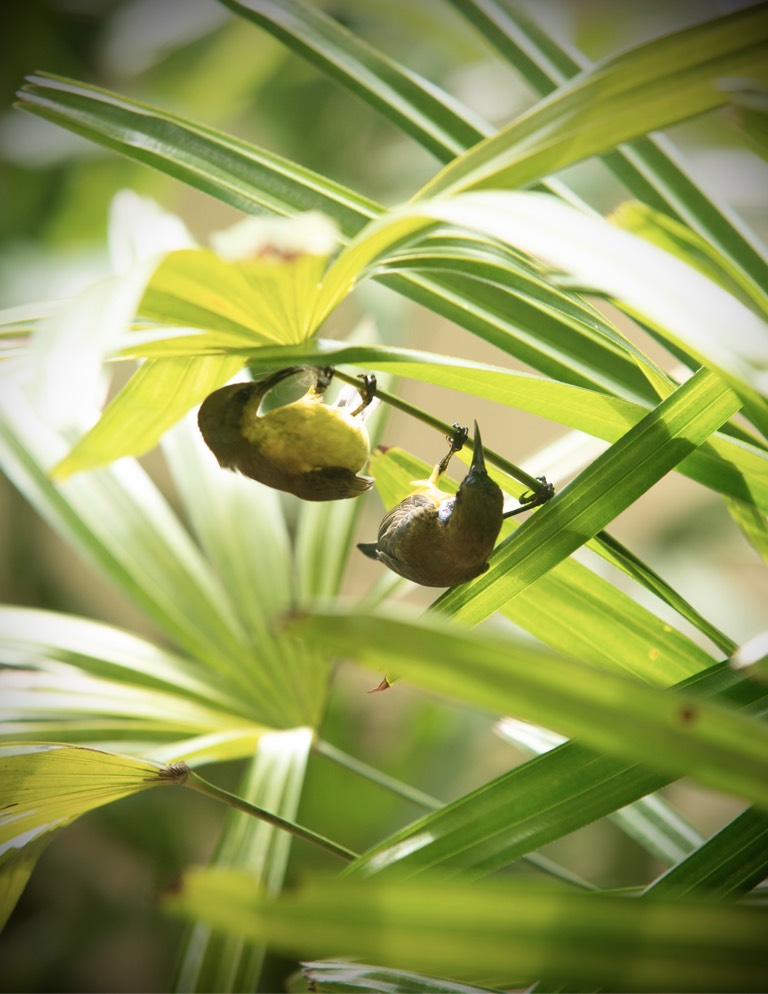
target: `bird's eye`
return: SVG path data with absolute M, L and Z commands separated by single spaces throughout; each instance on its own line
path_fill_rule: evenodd
M 247 403 L 251 396 L 252 390 L 250 386 L 243 386 L 234 393 L 233 398 L 236 403 L 243 404 Z

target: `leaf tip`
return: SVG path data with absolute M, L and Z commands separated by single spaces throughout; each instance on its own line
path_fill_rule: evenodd
M 48 471 L 48 476 L 51 481 L 55 483 L 60 483 L 67 479 L 76 472 L 78 467 L 75 464 L 70 455 L 61 460 Z

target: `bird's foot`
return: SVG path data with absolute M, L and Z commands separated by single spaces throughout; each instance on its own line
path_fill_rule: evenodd
M 468 437 L 468 428 L 460 426 L 457 422 L 452 425 L 452 432 L 446 438 L 450 445 L 452 454 L 462 449 Z
M 371 374 L 361 374 L 357 377 L 363 382 L 359 390 L 361 402 L 357 408 L 350 413 L 353 418 L 358 415 L 370 405 L 376 395 L 377 385 L 377 381 L 375 375 Z
M 331 366 L 316 367 L 314 371 L 315 379 L 315 383 L 313 388 L 314 392 L 320 395 L 324 394 L 328 388 L 334 376 L 334 368 Z
M 548 482 L 545 476 L 537 477 L 537 480 L 543 485 L 535 491 L 524 494 L 519 498 L 520 503 L 526 505 L 529 509 L 533 507 L 539 506 L 547 502 L 554 496 L 555 492 L 554 484 Z
M 447 453 L 437 465 L 438 476 L 444 474 L 453 455 L 462 449 L 468 437 L 468 429 L 456 423 L 452 425 L 452 434 L 445 436 L 450 446 Z
M 550 500 L 555 495 L 555 487 L 542 476 L 536 479 L 543 485 L 535 491 L 532 491 L 522 494 L 519 499 L 519 503 L 521 506 L 503 515 L 505 519 L 507 518 L 542 505 Z

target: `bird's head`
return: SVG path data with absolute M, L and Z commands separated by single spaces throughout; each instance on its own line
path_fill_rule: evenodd
M 496 529 L 496 535 L 501 526 L 503 506 L 503 496 L 500 488 L 490 476 L 486 469 L 482 439 L 476 421 L 474 427 L 474 443 L 473 458 L 468 472 L 459 489 L 457 496 L 457 510 L 462 509 L 465 513 L 461 515 L 461 527 L 474 529 L 478 527 L 489 530 Z
M 246 382 L 225 386 L 211 393 L 201 405 L 198 415 L 198 425 L 207 444 L 217 456 L 222 448 L 235 445 L 242 441 L 242 426 L 248 416 L 256 413 L 252 410 L 254 403 L 257 409 L 263 393 L 256 382 Z

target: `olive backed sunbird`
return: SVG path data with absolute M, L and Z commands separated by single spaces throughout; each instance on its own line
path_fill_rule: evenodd
M 541 477 L 542 488 L 535 493 L 521 496 L 522 507 L 503 513 L 503 493 L 486 471 L 483 445 L 478 427 L 475 421 L 473 458 L 468 472 L 454 497 L 439 488 L 439 483 L 453 454 L 462 448 L 468 434 L 467 429 L 455 425 L 448 453 L 438 462 L 427 480 L 413 481 L 416 489 L 384 517 L 375 543 L 362 543 L 357 546 L 365 555 L 381 562 L 394 572 L 416 583 L 427 586 L 446 587 L 469 581 L 484 572 L 504 519 L 544 502 L 552 496 L 553 488 Z
M 258 380 L 228 385 L 213 392 L 202 403 L 198 416 L 198 424 L 204 440 L 223 468 L 233 470 L 273 488 L 290 493 L 308 501 L 323 501 L 356 497 L 370 488 L 374 482 L 371 477 L 355 475 L 363 468 L 370 454 L 370 443 L 363 419 L 375 395 L 376 382 L 373 376 L 363 376 L 361 388 L 342 391 L 335 406 L 325 404 L 322 399 L 334 373 L 331 367 L 292 366 Z M 259 415 L 259 409 L 267 393 L 286 378 L 309 370 L 313 376 L 313 383 L 304 395 L 295 401 Z

